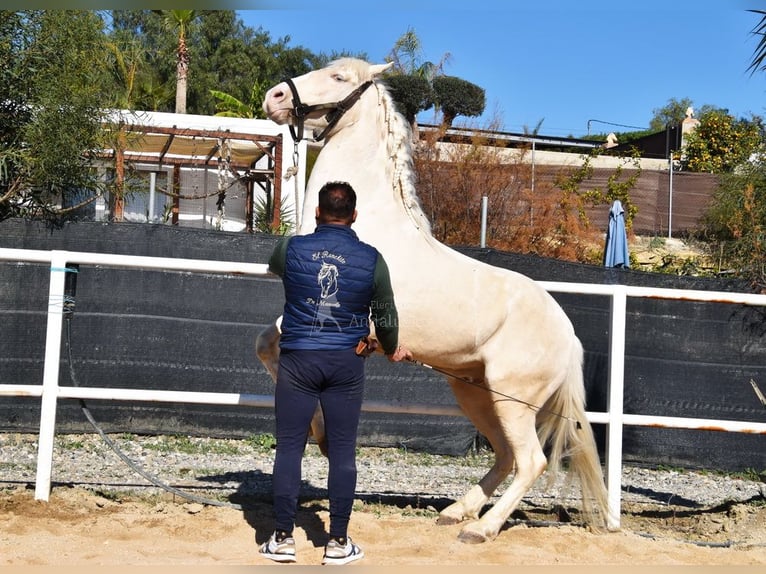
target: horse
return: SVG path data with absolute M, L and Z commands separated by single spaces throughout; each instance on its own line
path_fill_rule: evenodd
M 262 107 L 268 118 L 281 125 L 288 125 L 294 138 L 302 138 L 304 126 L 312 127 L 315 139 L 324 141 L 307 184 L 298 234 L 312 233 L 319 189 L 326 181 L 347 180 L 357 192 L 359 213 L 354 228 L 360 239 L 376 247 L 388 264 L 399 315 L 400 342 L 412 351 L 414 360 L 444 374 L 460 409 L 490 444 L 495 462 L 479 482 L 439 513 L 437 524 L 462 524 L 457 539 L 471 544 L 493 540 L 529 489 L 545 471 L 552 480 L 568 461 L 569 476 L 579 479 L 584 524 L 596 533 L 608 528 L 607 493 L 595 439 L 585 412 L 583 348 L 567 315 L 553 297 L 535 281 L 519 273 L 482 263 L 437 241 L 417 197 L 412 155 L 413 145 L 411 128 L 396 106 L 380 76 L 391 64 L 372 64 L 356 58 L 341 58 L 324 67 L 281 82 L 267 90 Z M 280 317 L 257 336 L 255 352 L 274 378 L 277 372 Z M 319 411 L 310 430 L 322 450 L 325 438 Z M 482 513 L 491 496 L 513 472 L 513 480 L 492 506 Z

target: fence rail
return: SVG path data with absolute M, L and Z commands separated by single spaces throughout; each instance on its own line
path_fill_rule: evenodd
M 29 250 L 0 248 L 0 261 L 12 261 L 50 264 L 50 277 L 43 380 L 41 385 L 0 384 L 0 396 L 41 397 L 41 409 L 34 499 L 47 501 L 50 493 L 57 399 L 86 399 L 116 401 L 139 401 L 231 405 L 273 408 L 273 396 L 231 393 L 68 387 L 59 385 L 60 354 L 65 298 L 65 274 L 76 270 L 68 266 L 75 264 L 89 264 L 102 266 L 250 275 L 267 275 L 267 265 L 207 260 L 149 257 L 83 252 Z M 608 521 L 610 528 L 619 528 L 620 518 L 623 426 L 628 425 L 766 434 L 766 423 L 627 414 L 623 412 L 625 351 L 627 297 L 644 297 L 766 306 L 766 295 L 705 291 L 666 289 L 629 286 L 539 281 L 547 291 L 593 295 L 605 295 L 611 298 L 609 345 L 609 366 L 607 412 L 585 412 L 591 423 L 607 425 L 605 473 L 609 507 Z M 367 412 L 379 412 L 463 416 L 458 407 L 394 402 L 365 401 L 362 408 Z

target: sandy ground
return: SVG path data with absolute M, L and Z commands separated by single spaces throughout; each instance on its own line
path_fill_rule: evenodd
M 352 517 L 350 534 L 365 550 L 365 558 L 350 567 L 406 565 L 766 565 L 766 506 L 750 502 L 707 511 L 677 512 L 667 508 L 661 511 L 622 512 L 620 532 L 594 534 L 579 526 L 557 522 L 554 517 L 525 515 L 510 522 L 494 541 L 479 545 L 464 544 L 456 539 L 461 525 L 438 526 L 434 508 L 359 502 Z M 48 566 L 273 565 L 256 554 L 256 543 L 267 539 L 271 523 L 270 504 L 257 502 L 244 511 L 228 507 L 202 505 L 174 499 L 172 495 L 104 497 L 83 487 L 54 487 L 48 502 L 36 501 L 32 489 L 21 487 L 0 492 L 0 565 Z M 319 565 L 322 557 L 325 527 L 328 519 L 326 500 L 310 500 L 301 504 L 295 534 L 298 550 L 298 565 Z

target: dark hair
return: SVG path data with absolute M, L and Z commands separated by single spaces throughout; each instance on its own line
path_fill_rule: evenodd
M 321 216 L 324 220 L 339 221 L 350 223 L 353 221 L 353 215 L 356 208 L 356 194 L 350 183 L 339 181 L 332 181 L 325 184 L 320 190 L 318 203 Z

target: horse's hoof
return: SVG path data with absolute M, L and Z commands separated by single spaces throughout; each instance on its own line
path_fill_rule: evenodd
M 471 530 L 466 527 L 460 532 L 458 536 L 458 540 L 464 543 L 471 544 L 478 544 L 486 542 L 489 540 L 485 535 L 480 532 L 475 531 Z
M 462 520 L 456 517 L 447 515 L 439 515 L 436 521 L 436 525 L 443 526 L 452 525 L 460 523 Z
M 462 522 L 465 517 L 462 504 L 460 502 L 456 502 L 443 509 L 440 513 L 437 520 L 437 525 L 453 525 Z

